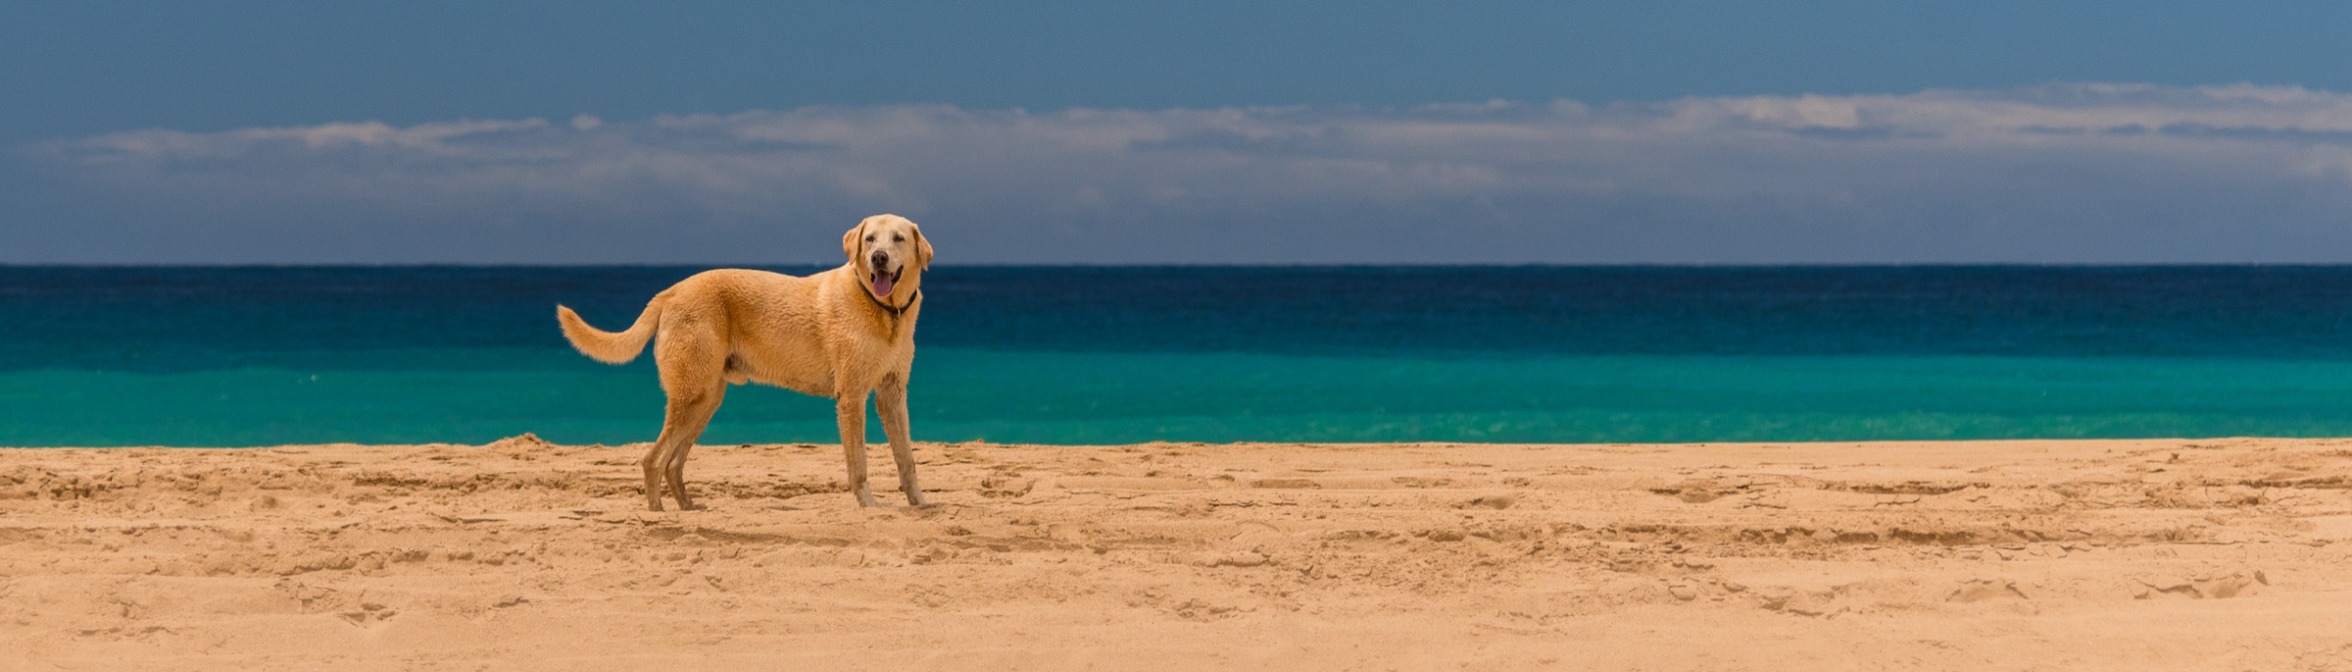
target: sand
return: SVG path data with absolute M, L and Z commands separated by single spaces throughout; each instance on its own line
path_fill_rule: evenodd
M 527 437 L 481 446 L 314 445 L 261 449 L 32 449 L 0 451 L 0 666 L 30 669 L 954 669 L 958 670 L 1415 669 L 1783 670 L 1788 669 L 2352 669 L 2352 440 L 2178 440 L 1706 445 L 1164 444 L 1103 447 L 925 444 L 918 448 L 935 507 L 859 509 L 843 490 L 835 445 L 701 446 L 687 469 L 703 511 L 646 513 L 634 462 L 642 447 L 552 446 Z M 876 460 L 877 483 L 895 483 L 888 459 Z

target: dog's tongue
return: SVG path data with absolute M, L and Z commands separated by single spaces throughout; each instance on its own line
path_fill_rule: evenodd
M 870 288 L 874 296 L 878 298 L 887 298 L 891 293 L 895 284 L 895 274 L 876 271 L 870 279 L 871 284 Z

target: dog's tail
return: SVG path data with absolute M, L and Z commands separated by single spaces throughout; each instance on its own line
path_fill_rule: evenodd
M 610 364 L 624 364 L 634 359 L 642 350 L 655 331 L 668 295 L 666 291 L 655 296 L 636 320 L 627 330 L 617 333 L 605 332 L 589 326 L 573 310 L 559 304 L 557 314 L 563 333 L 576 350 L 597 361 Z

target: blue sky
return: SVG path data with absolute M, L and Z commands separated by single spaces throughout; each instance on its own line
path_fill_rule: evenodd
M 895 210 L 927 224 L 947 260 L 987 263 L 1282 262 L 1602 263 L 2352 261 L 2352 103 L 2351 4 L 2111 3 L 1654 2 L 1555 3 L 1193 3 L 1158 8 L 1122 3 L 12 3 L 0 9 L 0 232 L 0 263 L 777 262 L 827 261 L 828 239 L 863 214 Z

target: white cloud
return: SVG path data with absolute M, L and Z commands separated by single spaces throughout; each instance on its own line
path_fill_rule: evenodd
M 830 107 L 618 121 L 465 121 L 396 127 L 376 122 L 199 133 L 148 129 L 27 147 L 37 169 L 120 223 L 96 233 L 181 241 L 149 256 L 253 256 L 272 261 L 816 261 L 828 234 L 871 212 L 896 211 L 924 222 L 964 260 L 1029 262 L 1304 261 L 2241 261 L 2352 260 L 2352 96 L 2289 87 L 2086 84 L 1999 91 L 1930 91 L 1904 95 L 1695 98 L 1656 104 L 1490 103 L 1395 110 L 1299 107 L 1029 112 L 930 106 Z

